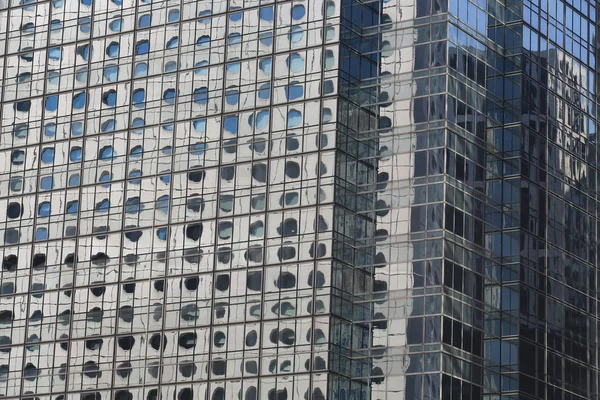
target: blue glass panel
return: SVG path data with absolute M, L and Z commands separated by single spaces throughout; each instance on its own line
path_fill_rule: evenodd
M 117 94 L 115 90 L 109 90 L 103 94 L 103 103 L 107 105 L 107 106 L 114 107 L 116 104 Z
M 134 170 L 129 173 L 129 178 L 137 178 L 142 176 L 142 174 L 141 170 Z M 142 180 L 138 179 L 133 179 L 135 180 L 130 181 L 130 183 L 135 184 L 140 184 Z
M 76 80 L 82 83 L 86 83 L 88 74 L 87 73 L 87 67 L 82 67 L 75 73 Z
M 210 15 L 211 15 L 212 12 L 209 10 L 206 10 L 199 12 L 198 16 L 199 18 L 198 23 L 203 24 L 208 24 L 211 22 L 211 18 L 205 18 Z
M 241 12 L 233 12 L 235 13 L 230 13 L 229 17 L 231 21 L 236 22 L 241 21 L 243 16 L 243 13 Z
M 111 132 L 115 130 L 116 128 L 116 122 L 114 119 L 110 119 L 103 122 L 102 123 L 100 127 L 101 132 L 105 133 L 106 132 Z
M 174 104 L 175 102 L 175 89 L 167 89 L 163 94 L 163 100 L 168 104 Z
M 168 16 L 168 21 L 169 23 L 178 21 L 180 17 L 180 11 L 176 9 L 173 9 L 169 11 Z
M 33 53 L 31 53 L 27 52 L 29 53 L 24 53 L 20 55 L 20 58 L 28 62 L 32 62 L 33 60 Z M 30 50 L 33 48 L 29 46 L 26 47 L 22 49 L 25 50 Z
M 270 31 L 266 32 L 263 32 L 259 34 L 259 39 L 262 44 L 266 46 L 272 46 L 273 42 L 273 33 Z
M 239 93 L 237 89 L 231 89 L 226 91 L 226 100 L 227 104 L 232 105 L 234 105 L 238 103 L 239 99 Z
M 205 35 L 198 38 L 196 44 L 200 47 L 209 47 L 210 45 L 210 40 L 211 42 L 210 36 L 206 35 Z
M 72 146 L 70 153 L 70 160 L 73 162 L 77 162 L 81 161 L 82 157 L 82 151 L 81 147 L 77 146 L 73 147 Z
M 177 36 L 170 38 L 166 45 L 167 49 L 173 49 L 177 47 L 179 43 L 179 37 Z
M 71 131 L 72 135 L 77 136 L 81 136 L 83 133 L 83 123 L 79 121 L 75 122 L 74 121 L 71 125 Z
M 29 112 L 31 105 L 31 101 L 29 100 L 23 100 L 16 103 L 14 103 L 13 107 L 16 111 L 23 112 Z
M 71 176 L 70 175 L 68 182 L 68 186 L 72 187 L 79 186 L 80 184 L 80 178 L 79 174 L 75 174 Z
M 51 211 L 51 203 L 49 202 L 41 202 L 38 208 L 38 216 L 41 217 L 47 217 L 50 215 Z
M 99 154 L 98 156 L 100 160 L 109 160 L 113 159 L 117 156 L 112 146 L 104 146 L 104 147 L 100 149 Z
M 258 91 L 258 97 L 261 99 L 267 99 L 270 97 L 271 87 L 269 82 L 267 82 L 260 86 L 259 90 Z
M 89 59 L 90 54 L 91 50 L 90 45 L 86 45 L 88 44 L 81 46 L 80 45 L 77 49 L 76 53 L 86 61 L 90 60 Z
M 166 227 L 161 228 L 157 229 L 156 233 L 158 238 L 161 240 L 166 240 L 167 238 L 167 234 L 168 232 Z
M 142 156 L 143 152 L 143 147 L 138 145 L 139 146 L 136 146 L 131 150 L 130 155 L 131 158 L 138 158 Z
M 259 18 L 269 22 L 273 22 L 274 16 L 274 11 L 272 6 L 268 6 L 270 7 L 263 7 L 259 9 Z
M 199 132 L 204 133 L 206 129 L 206 120 L 197 120 L 193 122 L 193 126 L 195 130 Z
M 240 33 L 235 32 L 228 34 L 228 43 L 229 45 L 233 45 L 240 44 L 242 40 Z
M 143 89 L 136 89 L 133 93 L 132 100 L 133 98 L 133 103 L 136 107 L 141 108 L 145 107 L 144 106 L 145 94 L 145 90 Z
M 146 76 L 148 73 L 148 67 L 146 63 L 137 63 L 135 67 L 135 71 L 134 73 L 135 77 L 139 77 Z
M 23 124 L 19 124 L 14 126 L 13 130 L 13 134 L 15 138 L 20 139 L 24 139 L 27 137 L 29 129 L 28 124 L 24 123 Z
M 149 14 L 145 14 L 147 15 L 143 15 L 139 18 L 138 25 L 139 28 L 145 28 L 150 26 L 151 24 L 151 15 Z
M 292 16 L 292 18 L 295 20 L 299 20 L 303 18 L 305 14 L 305 9 L 304 5 L 299 4 L 292 6 L 292 12 L 291 10 Z
M 17 82 L 21 83 L 24 82 L 31 81 L 31 73 L 27 72 L 22 72 L 24 73 L 20 73 L 17 77 Z
M 131 214 L 133 214 L 138 213 L 144 209 L 144 207 L 140 202 L 140 198 L 138 197 L 134 197 L 127 199 L 125 205 L 125 212 Z
M 118 42 L 111 42 L 106 48 L 106 55 L 107 55 L 112 58 L 114 58 L 118 57 L 119 53 L 120 47 Z
M 11 161 L 13 165 L 20 165 L 24 164 L 25 156 L 25 154 L 23 150 L 16 150 L 11 153 Z
M 164 68 L 165 72 L 170 73 L 168 72 L 173 72 L 177 70 L 177 63 L 174 61 L 170 61 L 166 63 Z
M 272 60 L 271 58 L 264 58 L 259 61 L 259 67 L 263 73 L 269 75 L 271 74 Z
M 55 47 L 48 50 L 48 58 L 55 61 L 63 59 L 62 58 L 62 48 L 58 47 Z
M 86 92 L 82 92 L 77 94 L 73 97 L 73 99 L 72 104 L 74 109 L 81 109 L 85 107 L 86 103 Z
M 50 30 L 53 31 L 57 31 L 61 29 L 62 29 L 62 23 L 60 19 L 53 19 L 51 22 L 50 26 Z
M 62 8 L 64 5 L 64 0 L 54 0 L 52 3 L 53 8 L 58 9 Z
M 256 113 L 256 129 L 259 130 L 265 129 L 267 127 L 269 120 L 269 111 L 267 110 L 263 110 Z M 255 127 L 255 118 L 253 113 L 249 118 L 248 122 L 251 127 Z
M 302 39 L 304 35 L 304 30 L 302 27 L 295 25 L 296 26 L 292 26 L 292 27 L 289 34 L 288 35 L 288 41 L 289 39 L 291 43 L 299 43 Z
M 171 180 L 171 175 L 164 175 L 159 178 L 161 182 L 166 183 L 164 184 L 169 184 Z
M 287 127 L 290 128 L 297 126 L 302 122 L 302 115 L 299 111 L 295 110 L 290 110 L 288 113 L 288 118 Z
M 36 236 L 35 240 L 44 240 L 48 239 L 48 232 L 47 228 L 43 227 L 39 227 L 36 231 Z
M 156 209 L 164 213 L 168 213 L 169 205 L 169 196 L 167 195 L 163 195 L 158 198 L 156 202 Z
M 49 71 L 48 74 L 48 84 L 52 85 L 56 85 L 59 84 L 60 80 L 60 73 L 57 71 Z
M 40 188 L 44 190 L 49 190 L 53 189 L 54 185 L 54 182 L 53 177 L 48 176 L 46 177 L 42 177 L 40 183 Z
M 204 143 L 196 143 L 192 145 L 190 145 L 190 153 L 194 155 L 200 156 L 203 155 L 205 150 L 208 146 Z
M 232 73 L 232 74 L 241 72 L 240 71 L 240 63 L 238 62 L 233 62 L 226 65 L 226 69 L 228 73 Z M 236 57 L 234 58 L 232 58 L 231 61 L 239 59 Z
M 172 155 L 172 148 L 171 146 L 167 146 L 160 150 L 162 151 L 161 152 L 165 155 Z
M 79 20 L 79 28 L 81 32 L 85 33 L 89 33 L 91 29 L 91 19 L 88 17 L 84 17 Z
M 109 23 L 109 29 L 114 32 L 120 32 L 122 27 L 122 19 L 119 18 L 119 19 L 114 20 Z
M 207 75 L 209 70 L 208 69 L 208 68 L 199 68 L 201 67 L 207 66 L 209 64 L 208 61 L 204 60 L 203 61 L 197 62 L 195 65 L 195 67 L 201 69 L 197 69 L 193 72 L 197 75 Z
M 224 118 L 224 124 L 223 122 L 224 128 L 225 130 L 233 134 L 237 134 L 238 132 L 238 117 L 236 116 L 228 116 Z
M 99 203 L 97 204 L 96 209 L 97 211 L 102 212 L 108 212 L 108 211 L 110 208 L 110 202 L 108 199 L 104 199 Z
M 138 128 L 143 126 L 146 124 L 145 123 L 144 119 L 140 118 L 135 118 L 132 122 L 131 126 L 134 128 Z M 132 133 L 137 134 L 143 134 L 145 130 L 141 129 L 134 129 L 133 128 Z
M 286 63 L 288 68 L 291 72 L 298 73 L 303 71 L 304 67 L 304 61 L 300 54 L 296 53 L 293 53 L 286 59 Z
M 111 173 L 107 171 L 103 171 L 100 176 L 99 178 L 99 182 L 106 183 L 105 185 L 101 185 L 106 188 L 110 187 L 110 185 L 109 183 L 112 179 L 112 175 Z
M 140 40 L 136 45 L 136 50 L 135 52 L 137 55 L 146 54 L 149 52 L 149 44 L 148 40 Z
M 208 89 L 204 87 L 205 88 L 198 88 L 194 90 L 193 99 L 193 101 L 197 104 L 202 105 L 206 105 L 208 101 Z
M 55 152 L 54 148 L 46 148 L 42 150 L 41 156 L 41 160 L 45 163 L 52 163 L 54 160 Z
M 286 92 L 286 96 L 289 100 L 293 100 L 298 99 L 303 97 L 303 86 L 299 84 L 296 83 L 298 82 L 292 82 L 292 84 L 286 86 L 285 90 Z
M 108 81 L 113 82 L 117 81 L 118 77 L 119 67 L 115 65 L 106 65 L 104 69 L 104 76 Z
M 54 95 L 56 96 L 51 96 L 46 98 L 45 101 L 45 109 L 48 111 L 52 112 L 57 110 L 58 106 L 58 96 Z
M 68 203 L 67 204 L 67 213 L 73 214 L 77 214 L 78 212 L 78 206 L 79 204 L 77 200 L 76 200 Z

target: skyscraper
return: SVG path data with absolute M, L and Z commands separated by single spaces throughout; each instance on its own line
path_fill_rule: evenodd
M 156 399 L 324 400 L 589 399 L 598 398 L 598 246 L 600 178 L 597 174 L 596 134 L 599 129 L 598 6 L 593 0 L 314 0 L 310 1 L 204 0 L 0 0 L 0 228 L 0 395 L 13 399 L 151 400 Z

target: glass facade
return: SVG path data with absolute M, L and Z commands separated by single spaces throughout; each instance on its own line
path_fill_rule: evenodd
M 323 400 L 592 399 L 599 396 L 598 335 L 600 324 L 598 293 L 600 187 L 595 136 L 600 129 L 600 75 L 596 66 L 600 9 L 594 0 L 315 0 L 307 1 L 233 0 L 0 0 L 0 306 L 0 395 L 8 399 L 223 400 Z

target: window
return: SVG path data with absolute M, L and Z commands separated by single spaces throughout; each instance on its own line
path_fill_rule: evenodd
M 135 67 L 135 74 L 134 72 L 135 77 L 139 77 L 146 76 L 148 73 L 148 65 L 145 63 L 137 63 Z
M 296 53 L 294 53 L 287 57 L 286 63 L 289 70 L 294 73 L 299 73 L 303 71 L 304 69 L 304 61 L 300 54 Z
M 25 152 L 22 150 L 16 150 L 12 152 L 11 157 L 11 161 L 13 165 L 23 165 L 25 160 Z
M 56 96 L 50 96 L 45 99 L 45 109 L 48 111 L 53 112 L 57 110 L 58 106 L 58 96 L 54 95 Z
M 96 205 L 96 211 L 103 213 L 108 212 L 108 211 L 110 208 L 110 202 L 108 199 L 104 199 Z
M 135 89 L 132 96 L 134 106 L 138 108 L 143 108 L 144 106 L 145 94 L 145 90 L 143 89 Z
M 234 105 L 238 103 L 239 99 L 239 91 L 236 89 L 230 89 L 225 92 L 226 100 L 227 104 L 232 105 Z
M 40 188 L 44 190 L 50 190 L 54 188 L 54 182 L 53 177 L 49 176 L 45 176 L 47 177 L 42 177 L 40 181 Z
M 210 40 L 211 42 L 210 36 L 206 35 L 205 35 L 198 38 L 196 44 L 200 47 L 209 47 L 210 45 Z
M 118 19 L 111 21 L 109 24 L 109 29 L 114 32 L 119 32 L 121 31 L 122 23 L 122 19 Z
M 81 161 L 82 157 L 82 148 L 78 146 L 75 146 L 71 148 L 70 153 L 70 161 L 74 162 L 78 162 Z
M 72 214 L 77 214 L 78 212 L 78 206 L 79 204 L 77 200 L 66 203 L 68 204 L 66 209 L 67 213 Z
M 150 26 L 151 24 L 151 16 L 150 14 L 146 14 L 141 16 L 138 21 L 138 27 L 141 28 L 146 28 Z
M 274 16 L 274 11 L 272 6 L 268 7 L 263 7 L 259 9 L 259 18 L 266 21 L 271 22 L 273 22 Z
M 258 91 L 258 97 L 261 99 L 269 99 L 270 95 L 271 88 L 269 82 L 268 82 L 261 85 Z
M 171 104 L 171 105 L 175 103 L 175 89 L 167 89 L 163 94 L 163 99 L 167 104 Z
M 116 90 L 110 90 L 104 93 L 103 92 L 102 100 L 104 104 L 110 107 L 114 107 L 116 105 L 117 95 Z
M 16 111 L 23 112 L 29 112 L 31 105 L 31 101 L 29 100 L 24 100 L 16 103 L 14 103 L 13 107 Z
M 102 148 L 101 148 L 98 156 L 100 160 L 110 160 L 115 158 L 116 157 L 116 153 L 114 151 L 112 146 L 106 146 Z
M 173 49 L 178 47 L 179 41 L 179 37 L 177 36 L 175 36 L 168 40 L 166 47 L 168 49 Z
M 83 123 L 79 121 L 78 121 L 71 123 L 71 132 L 73 136 L 81 136 L 83 133 Z
M 76 109 L 81 109 L 85 107 L 86 103 L 86 92 L 82 92 L 77 94 L 73 97 L 73 108 Z
M 304 5 L 298 4 L 299 5 L 294 5 L 291 12 L 293 21 L 294 20 L 299 20 L 303 18 L 305 14 L 305 9 Z
M 44 130 L 44 135 L 47 137 L 54 137 L 56 134 L 56 124 L 54 123 L 49 123 L 45 125 Z
M 169 10 L 168 17 L 168 21 L 169 23 L 178 21 L 180 17 L 180 11 L 177 9 L 171 9 L 173 10 Z
M 208 102 L 208 89 L 205 87 L 201 88 L 199 88 L 194 90 L 193 99 L 194 103 L 198 104 L 199 105 L 206 105 Z
M 24 123 L 22 124 L 18 124 L 13 127 L 13 136 L 17 139 L 24 139 L 27 137 L 28 131 L 28 124 Z
M 149 44 L 148 40 L 142 40 L 138 42 L 137 41 L 135 53 L 138 55 L 147 54 L 149 51 Z
M 48 147 L 50 148 L 44 148 L 42 151 L 41 156 L 41 160 L 45 163 L 52 163 L 54 160 L 55 151 L 54 148 Z
M 104 76 L 106 80 L 110 82 L 114 82 L 118 80 L 118 77 L 119 67 L 115 65 L 108 65 L 104 67 Z

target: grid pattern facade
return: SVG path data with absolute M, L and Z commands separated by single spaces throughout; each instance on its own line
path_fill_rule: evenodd
M 600 130 L 597 65 L 600 9 L 593 0 L 313 0 L 309 1 L 207 0 L 0 0 L 0 395 L 10 399 L 152 400 L 157 399 L 322 400 L 591 399 L 599 396 L 598 341 L 598 197 L 600 193 L 595 134 Z

